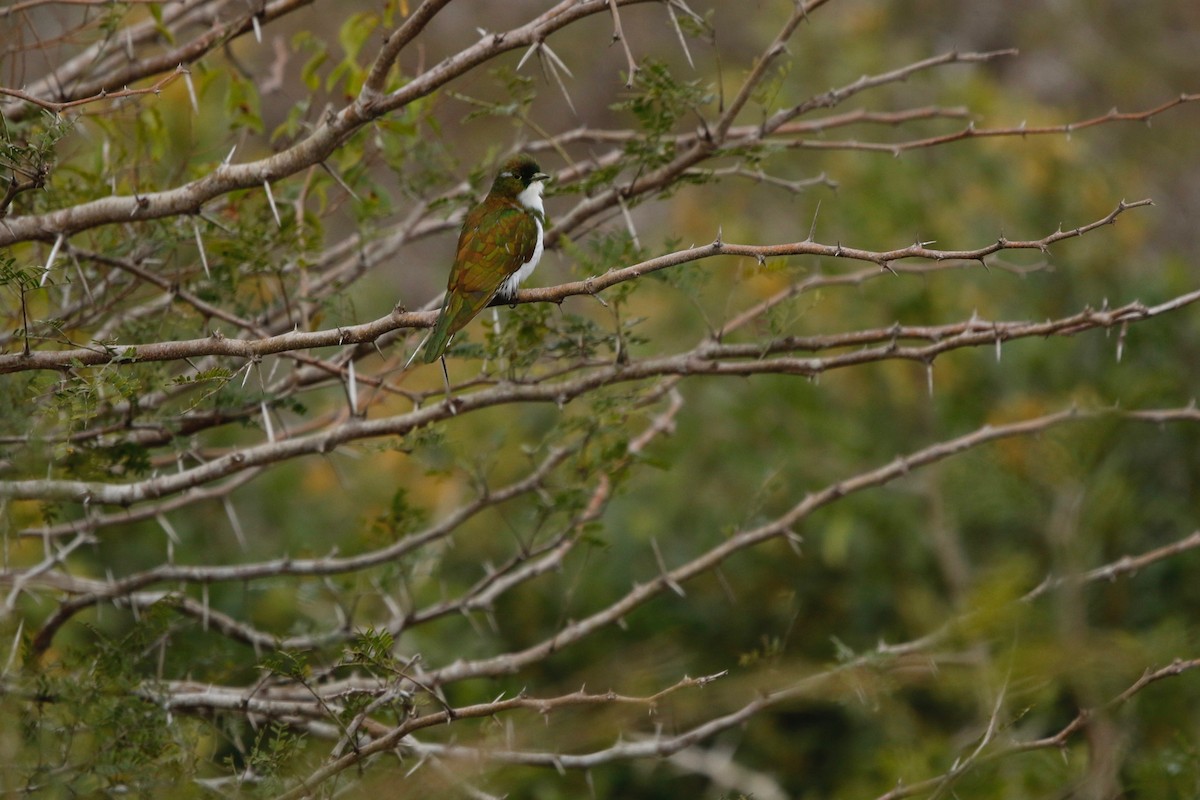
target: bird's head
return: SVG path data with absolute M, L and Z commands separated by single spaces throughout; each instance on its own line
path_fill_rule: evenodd
M 541 171 L 537 163 L 529 155 L 521 153 L 510 157 L 503 164 L 492 186 L 491 193 L 505 197 L 515 198 L 522 195 L 533 185 L 538 196 L 543 184 L 551 177 Z

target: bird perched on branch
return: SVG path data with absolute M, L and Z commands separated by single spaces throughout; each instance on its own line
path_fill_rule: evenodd
M 455 261 L 449 277 L 446 296 L 438 319 L 424 349 L 424 362 L 431 363 L 442 356 L 450 338 L 495 299 L 505 303 L 514 299 L 520 283 L 531 274 L 542 256 L 545 215 L 542 194 L 548 177 L 528 154 L 517 154 L 505 160 L 487 196 L 466 215 L 458 243 Z

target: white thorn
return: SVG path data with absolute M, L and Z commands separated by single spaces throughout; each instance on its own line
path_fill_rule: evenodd
M 178 544 L 180 540 L 177 533 L 164 514 L 161 513 L 156 516 L 156 520 L 163 529 L 170 541 Z
M 540 42 L 534 42 L 524 53 L 519 61 L 515 71 L 519 72 L 529 58 L 540 46 Z
M 190 71 L 184 71 L 183 75 L 188 92 L 190 100 L 194 113 L 199 114 L 198 100 Z
M 23 626 L 24 618 L 18 620 L 18 624 L 9 656 L 3 670 L 0 671 L 0 675 L 8 675 L 13 666 L 17 654 L 21 649 L 20 644 L 23 631 Z
M 56 239 L 54 244 L 47 259 L 41 279 L 40 285 L 44 287 L 54 263 L 57 257 L 59 251 L 64 241 L 64 235 L 60 233 Z
M 265 427 L 269 442 L 274 443 L 275 441 L 275 436 L 269 411 L 264 399 L 261 403 L 261 411 Z
M 268 198 L 269 204 L 278 227 L 282 228 L 281 218 L 277 208 L 269 180 L 264 180 L 263 184 Z
M 235 509 L 230 498 L 227 496 L 223 498 L 223 504 L 231 525 L 236 540 L 244 552 L 247 547 L 244 531 L 241 525 Z
M 562 69 L 569 78 L 575 78 L 572 72 L 557 54 L 547 45 L 543 43 L 542 49 L 546 54 L 550 61 L 554 63 L 557 67 Z
M 209 266 L 198 223 L 193 217 L 192 222 L 196 241 L 200 258 L 206 277 L 211 279 L 211 275 Z
M 202 630 L 207 631 L 209 624 L 209 584 L 206 582 L 201 584 L 202 602 Z

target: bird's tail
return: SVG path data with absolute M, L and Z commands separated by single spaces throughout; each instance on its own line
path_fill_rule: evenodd
M 450 329 L 450 315 L 445 307 L 443 308 L 435 324 L 433 331 L 425 343 L 423 359 L 425 363 L 431 363 L 435 361 L 443 354 L 452 333 Z

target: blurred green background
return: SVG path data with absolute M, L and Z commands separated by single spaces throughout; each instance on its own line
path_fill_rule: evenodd
M 1197 527 L 1197 430 L 1104 419 L 986 446 L 821 509 L 799 527 L 800 550 L 771 540 L 637 609 L 612 627 L 508 678 L 448 686 L 450 703 L 480 702 L 523 689 L 539 697 L 587 688 L 649 695 L 684 677 L 730 671 L 712 686 L 670 695 L 650 721 L 644 708 L 589 708 L 453 726 L 458 741 L 583 753 L 659 729 L 666 735 L 871 652 L 881 642 L 908 642 L 970 611 L 972 622 L 921 657 L 869 660 L 821 678 L 789 700 L 699 745 L 767 778 L 755 797 L 869 797 L 943 773 L 974 748 L 1002 694 L 1002 736 L 1030 739 L 1057 733 L 1078 711 L 1118 695 L 1146 669 L 1196 655 L 1199 556 L 1187 552 L 1124 578 L 1014 603 L 1047 575 L 1083 571 L 1181 539 Z M 1030 272 L 965 267 L 926 276 L 894 275 L 796 297 L 762 327 L 736 332 L 729 341 L 968 320 L 1037 320 L 1139 300 L 1150 305 L 1195 288 L 1200 188 L 1200 103 L 1139 123 L 1113 123 L 1062 136 L 986 138 L 901 154 L 785 149 L 762 160 L 764 171 L 794 181 L 824 175 L 828 182 L 797 193 L 736 178 L 690 186 L 631 211 L 645 253 L 710 241 L 767 244 L 805 239 L 882 250 L 921 240 L 948 249 L 981 247 L 999 237 L 1030 240 L 1105 217 L 1120 201 L 1152 197 L 1156 204 L 1044 254 L 1004 253 L 1001 260 Z M 1117 360 L 1117 330 L 953 352 L 925 367 L 895 362 L 830 372 L 817 381 L 781 376 L 684 380 L 674 434 L 658 438 L 625 474 L 602 520 L 560 570 L 506 595 L 488 617 L 449 616 L 403 634 L 396 648 L 433 666 L 527 647 L 660 574 L 654 547 L 671 567 L 787 510 L 810 492 L 969 430 L 1069 407 L 1183 407 L 1195 398 L 1200 329 L 1192 309 L 1129 327 Z M 779 106 L 948 50 L 1020 49 L 1018 57 L 938 69 L 854 98 L 845 108 L 966 107 L 977 128 L 1056 124 L 1153 107 L 1197 86 L 1200 4 L 1164 0 L 1142 3 L 928 1 L 916 3 L 833 2 L 797 30 L 768 99 Z M 171 517 L 179 563 L 362 552 L 447 513 L 470 496 L 480 475 L 495 487 L 524 474 L 528 450 L 574 435 L 601 406 L 572 404 L 470 413 L 425 440 L 369 443 L 274 468 L 231 497 L 248 544 L 241 549 L 224 508 L 217 503 Z M 608 44 L 612 20 L 598 15 L 548 40 L 572 71 L 569 108 L 556 83 L 527 64 L 530 126 L 475 111 L 479 101 L 505 102 L 515 85 L 506 72 L 477 73 L 368 134 L 386 139 L 389 125 L 419 124 L 428 132 L 421 149 L 389 154 L 387 143 L 345 150 L 342 165 L 364 198 L 354 204 L 327 186 L 311 247 L 358 229 L 367 237 L 404 217 L 409 186 L 452 185 L 499 149 L 576 126 L 629 127 L 621 46 Z M 359 625 L 388 619 L 370 581 L 403 581 L 415 607 L 462 589 L 565 520 L 533 497 L 482 515 L 454 534 L 453 545 L 367 576 L 212 585 L 212 606 L 281 636 L 334 627 L 348 610 Z M 1107 748 L 1081 735 L 1063 747 L 982 763 L 953 785 L 958 797 L 1065 797 L 1095 757 L 1110 758 L 1128 797 L 1193 797 L 1200 788 L 1198 682 L 1187 674 L 1155 684 L 1111 714 L 1116 738 Z M 236 139 L 242 160 L 270 151 L 269 136 L 301 102 L 316 111 L 339 94 L 295 81 L 308 41 L 334 34 L 320 2 L 274 29 L 295 52 L 283 86 L 260 97 L 212 58 L 195 74 L 206 113 L 197 118 L 178 83 L 154 107 L 170 137 L 139 179 L 168 181 L 187 164 L 221 158 Z M 676 352 L 789 281 L 859 268 L 831 260 L 718 258 L 638 281 L 623 299 L 621 315 L 636 320 L 633 356 Z M 690 68 L 660 4 L 622 9 L 631 52 L 728 97 L 790 10 L 789 2 L 713 3 L 714 45 L 693 40 Z M 460 774 L 490 793 L 536 798 L 738 797 L 711 774 L 664 759 L 572 772 L 464 763 Z M 322 311 L 322 327 L 374 320 L 399 301 L 417 308 L 443 286 L 455 235 L 449 228 L 366 275 Z M 253 682 L 258 655 L 190 622 L 177 622 L 162 672 L 220 683 Z M 441 14 L 400 68 L 412 72 L 539 6 L 459 0 Z M 72 563 L 81 574 L 127 573 L 161 564 L 168 543 L 152 521 L 106 533 Z M 235 725 L 190 723 L 180 742 L 148 758 L 186 775 L 216 773 Z M 109 607 L 58 634 L 53 655 L 71 663 L 133 631 L 132 617 Z M 593 435 L 596 453 L 637 433 L 659 406 L 630 411 L 637 389 L 607 389 L 614 428 Z M 828 136 L 894 142 L 958 129 L 961 119 L 899 126 L 860 125 Z M 45 389 L 44 378 L 5 377 L 5 432 L 21 431 L 21 406 Z M 564 247 L 545 258 L 531 285 L 546 286 L 590 274 Z M 38 735 L 6 724 L 0 752 L 10 767 L 33 759 Z M 73 163 L 96 158 L 93 138 L 67 138 L 55 188 L 68 191 Z M 601 456 L 556 479 L 555 492 L 588 491 L 605 466 Z M 208 253 L 211 260 L 283 257 L 281 241 Z M 273 50 L 243 37 L 230 50 L 254 70 L 272 62 Z M 328 749 L 319 741 L 297 748 L 283 772 L 304 775 Z M 612 315 L 590 298 L 569 298 L 562 311 L 608 325 Z M 14 503 L 5 510 L 10 530 L 33 524 L 46 509 Z M 619 215 L 571 244 L 582 249 L 626 230 Z M 7 539 L 11 564 L 37 562 L 41 543 Z M 399 792 L 399 767 L 367 770 L 366 785 Z M 447 791 L 427 769 L 404 779 L 414 794 Z M 48 597 L 29 596 L 21 610 L 33 625 L 53 609 Z M 345 401 L 330 389 L 304 398 L 310 414 Z M 259 441 L 261 430 L 224 431 L 207 443 Z M 499 313 L 510 322 L 548 313 L 528 306 Z M 343 54 L 330 42 L 331 61 L 313 68 L 326 77 Z M 548 197 L 551 220 L 576 198 Z M 433 367 L 412 379 L 420 387 L 441 383 Z M 0 621 L 0 639 L 12 640 L 19 621 Z M 286 201 L 297 191 L 295 178 L 275 190 Z M 143 330 L 147 342 L 180 329 Z M 226 123 L 246 108 L 244 130 Z M 519 51 L 496 65 L 514 71 Z M 547 152 L 542 167 L 565 166 Z

